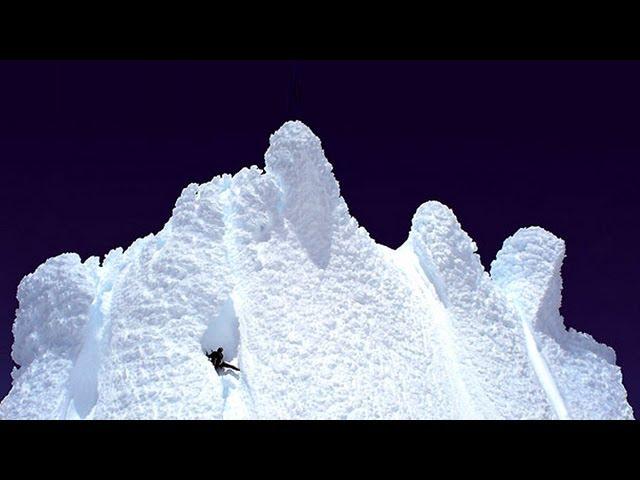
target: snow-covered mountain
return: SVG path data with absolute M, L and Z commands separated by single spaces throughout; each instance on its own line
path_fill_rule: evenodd
M 263 171 L 255 166 L 184 189 L 167 224 L 160 232 L 135 241 L 129 248 L 112 250 L 103 260 L 66 253 L 50 259 L 22 280 L 18 288 L 19 307 L 14 325 L 13 388 L 0 405 L 0 418 L 109 419 L 180 418 L 199 419 L 358 418 L 633 419 L 614 351 L 585 334 L 565 329 L 560 311 L 564 241 L 539 227 L 522 229 L 506 240 L 488 274 L 482 266 L 474 244 L 449 208 L 432 200 L 417 209 L 406 243 L 395 251 L 376 243 L 349 213 L 318 138 L 301 122 L 287 122 L 271 137 Z M 242 369 L 219 377 L 203 351 L 224 346 L 225 357 Z

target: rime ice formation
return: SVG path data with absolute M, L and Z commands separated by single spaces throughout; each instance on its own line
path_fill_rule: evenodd
M 288 122 L 271 136 L 264 172 L 255 166 L 184 189 L 166 226 L 159 233 L 137 240 L 127 250 L 114 249 L 101 261 L 68 253 L 50 259 L 24 278 L 18 288 L 19 307 L 14 325 L 13 359 L 20 367 L 13 372 L 13 388 L 0 405 L 0 418 L 107 419 L 186 418 L 190 419 L 371 418 L 397 419 L 466 418 L 489 419 L 633 419 L 613 350 L 585 334 L 566 329 L 559 313 L 564 242 L 539 227 L 524 229 L 506 240 L 488 274 L 482 266 L 473 241 L 461 227 L 452 211 L 438 202 L 427 202 L 416 211 L 407 242 L 395 251 L 376 243 L 349 213 L 318 138 L 301 122 Z M 228 358 L 239 365 L 241 372 L 218 376 L 202 351 L 223 345 Z

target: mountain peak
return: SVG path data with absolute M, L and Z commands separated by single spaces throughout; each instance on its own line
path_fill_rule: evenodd
M 349 213 L 319 139 L 302 121 L 289 121 L 271 136 L 263 173 L 255 167 L 185 188 L 164 230 L 135 241 L 128 249 L 107 255 L 102 264 L 93 257 L 84 262 L 74 253 L 48 260 L 20 283 L 12 355 L 19 367 L 14 373 L 12 390 L 0 404 L 0 419 L 433 419 L 478 418 L 496 419 L 555 418 L 633 419 L 613 351 L 585 334 L 566 329 L 559 314 L 563 242 L 540 229 L 523 230 L 507 241 L 490 276 L 482 267 L 473 240 L 463 229 L 451 209 L 435 201 L 423 203 L 414 216 L 408 243 L 394 251 L 376 243 Z M 213 367 L 205 354 L 223 346 L 225 361 L 241 370 L 225 372 Z
M 270 144 L 273 145 L 280 143 L 313 143 L 320 144 L 320 140 L 306 124 L 298 120 L 291 120 L 286 122 L 275 132 L 270 137 Z

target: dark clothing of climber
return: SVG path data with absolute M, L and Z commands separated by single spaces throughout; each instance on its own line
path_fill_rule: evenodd
M 223 348 L 219 347 L 217 350 L 210 353 L 206 353 L 207 357 L 215 367 L 216 371 L 220 372 L 224 368 L 229 368 L 233 370 L 240 371 L 240 369 L 234 366 L 223 361 L 224 356 L 223 355 Z

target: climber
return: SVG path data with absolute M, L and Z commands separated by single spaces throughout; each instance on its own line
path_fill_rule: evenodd
M 211 362 L 214 366 L 217 372 L 220 373 L 223 368 L 229 368 L 233 370 L 240 371 L 240 369 L 234 366 L 223 361 L 223 348 L 219 347 L 217 350 L 210 353 L 205 352 L 207 357 Z

